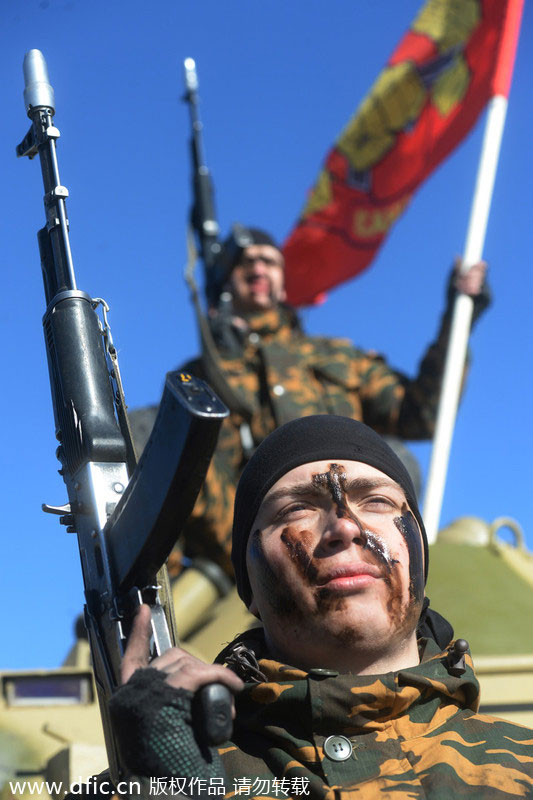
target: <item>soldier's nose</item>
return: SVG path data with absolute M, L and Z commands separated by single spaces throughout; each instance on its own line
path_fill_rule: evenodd
M 251 274 L 256 275 L 264 275 L 268 274 L 268 268 L 266 264 L 260 259 L 255 259 L 250 266 L 250 270 Z
M 335 511 L 328 520 L 328 525 L 322 537 L 322 545 L 329 551 L 336 549 L 343 549 L 354 543 L 364 546 L 366 542 L 366 538 L 363 527 L 356 518 L 345 516 L 339 517 Z

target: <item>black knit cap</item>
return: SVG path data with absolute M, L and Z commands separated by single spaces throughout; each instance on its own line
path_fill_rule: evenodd
M 332 415 L 314 415 L 294 420 L 278 428 L 261 443 L 244 469 L 237 488 L 234 511 L 232 549 L 231 556 L 234 568 L 238 593 L 248 608 L 251 601 L 251 590 L 246 567 L 246 548 L 252 525 L 263 499 L 271 487 L 285 474 L 296 467 L 307 463 L 329 459 L 345 459 L 364 463 L 376 468 L 391 478 L 403 489 L 408 504 L 419 525 L 422 534 L 424 551 L 424 572 L 427 579 L 429 561 L 427 537 L 411 479 L 405 467 L 381 436 L 364 424 L 350 418 Z
M 271 235 L 267 232 L 259 228 L 251 227 L 247 227 L 246 230 L 250 235 L 253 241 L 252 242 L 253 245 L 269 245 L 279 250 L 281 249 L 278 244 Z
M 262 229 L 254 227 L 246 227 L 236 223 L 233 227 L 232 232 L 224 242 L 220 262 L 221 268 L 224 272 L 226 278 L 238 262 L 245 248 L 254 245 L 268 245 L 280 251 L 280 247 L 273 237 L 266 231 Z

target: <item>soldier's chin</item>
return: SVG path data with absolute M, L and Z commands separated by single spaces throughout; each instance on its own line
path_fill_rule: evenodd
M 352 629 L 355 638 L 389 637 L 404 627 L 405 619 L 405 613 L 391 613 L 386 603 L 382 603 L 377 597 L 371 604 L 366 602 L 364 597 L 354 595 L 341 597 L 338 602 L 333 605 L 328 614 L 329 622 L 333 629 L 337 627 L 345 630 Z
M 250 297 L 249 305 L 251 310 L 266 310 L 271 308 L 275 306 L 275 301 L 272 297 L 270 293 L 264 293 L 260 292 L 262 293 L 252 294 Z

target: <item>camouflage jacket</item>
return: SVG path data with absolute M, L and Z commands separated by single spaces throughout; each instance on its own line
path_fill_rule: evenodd
M 358 349 L 349 340 L 305 336 L 294 323 L 287 311 L 272 310 L 250 317 L 248 332 L 243 336 L 239 352 L 225 355 L 221 351 L 219 364 L 228 382 L 250 410 L 249 424 L 255 447 L 278 426 L 297 417 L 320 413 L 339 414 L 363 421 L 381 433 L 393 434 L 406 439 L 422 439 L 432 437 L 448 334 L 448 315 L 444 316 L 438 338 L 426 351 L 416 378 L 411 379 L 388 366 L 380 355 Z M 233 412 L 222 427 L 217 448 L 192 515 L 184 531 L 183 548 L 186 555 L 206 557 L 217 562 L 231 575 L 232 571 L 229 555 L 235 488 L 246 460 L 240 433 L 245 418 Z M 201 358 L 186 364 L 183 368 L 202 378 L 207 378 Z M 172 558 L 168 567 L 172 575 Z
M 226 773 L 226 798 L 239 793 L 251 798 L 285 796 L 315 800 L 375 800 L 379 797 L 398 800 L 467 798 L 480 799 L 533 797 L 533 730 L 476 712 L 479 704 L 479 686 L 468 654 L 466 672 L 458 678 L 449 674 L 446 657 L 432 640 L 420 640 L 422 663 L 416 667 L 382 675 L 358 676 L 317 669 L 307 672 L 261 658 L 258 664 L 266 680 L 248 684 L 236 701 L 237 711 L 233 741 L 219 750 Z M 336 760 L 339 752 L 348 758 Z

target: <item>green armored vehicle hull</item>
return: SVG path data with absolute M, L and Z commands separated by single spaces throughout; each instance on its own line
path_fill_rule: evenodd
M 457 636 L 468 638 L 481 688 L 481 710 L 533 728 L 533 646 L 528 632 L 533 614 L 533 554 L 525 549 L 520 529 L 514 521 L 506 519 L 497 520 L 491 526 L 476 518 L 463 518 L 441 532 L 436 543 L 430 547 L 431 571 L 427 589 L 432 605 L 450 620 Z M 93 684 L 88 643 L 81 638 L 75 644 L 62 667 L 55 670 L 1 672 L 0 727 L 0 800 L 34 796 L 59 798 L 70 788 L 85 782 L 90 794 L 92 776 L 106 768 L 106 755 L 98 705 Z M 235 590 L 231 589 L 222 598 L 220 583 L 211 579 L 209 569 L 203 564 L 185 571 L 172 587 L 178 628 L 186 647 L 205 660 L 211 660 L 234 635 L 257 621 L 245 609 Z M 505 543 L 495 535 L 502 527 L 510 527 L 515 537 L 514 544 Z

